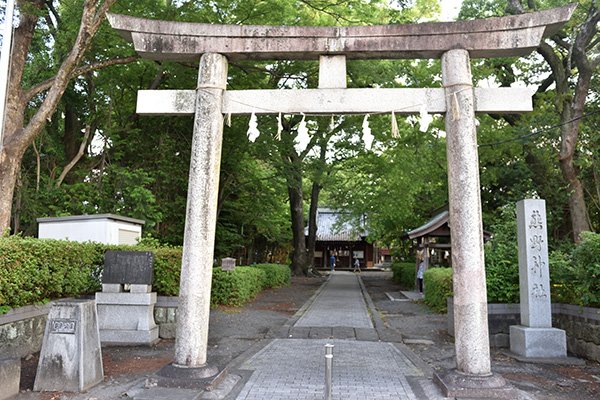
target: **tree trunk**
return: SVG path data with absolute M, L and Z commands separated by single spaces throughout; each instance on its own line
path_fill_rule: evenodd
M 310 265 L 314 267 L 314 256 L 316 244 L 317 234 L 317 222 L 316 220 L 318 207 L 319 195 L 322 187 L 319 178 L 319 182 L 315 181 L 312 185 L 311 194 L 311 199 L 309 211 L 308 226 L 307 253 L 307 260 Z
M 293 274 L 297 276 L 306 276 L 308 273 L 309 262 L 307 256 L 304 228 L 303 191 L 302 186 L 302 178 L 301 167 L 297 165 L 298 161 L 292 161 L 293 165 L 292 171 L 287 178 L 288 184 L 288 192 L 290 205 L 291 223 L 292 232 L 293 252 L 291 269 Z
M 22 152 L 16 153 L 17 154 L 9 152 L 5 146 L 0 152 L 0 234 L 1 234 L 10 229 L 11 215 L 13 196 L 16 185 L 21 163 L 21 160 L 23 156 Z
M 9 78 L 2 151 L 0 149 L 0 232 L 10 228 L 11 210 L 16 180 L 25 149 L 32 144 L 55 112 L 61 98 L 78 65 L 105 17 L 106 10 L 117 0 L 108 0 L 97 2 L 85 2 L 79 31 L 70 51 L 59 67 L 55 77 L 26 91 L 22 87 L 22 79 L 33 34 L 40 15 L 44 14 L 45 1 L 40 0 L 23 0 L 18 3 L 20 14 L 20 23 L 15 32 L 10 61 L 11 74 Z M 28 100 L 41 90 L 47 90 L 42 103 L 25 126 L 24 118 Z

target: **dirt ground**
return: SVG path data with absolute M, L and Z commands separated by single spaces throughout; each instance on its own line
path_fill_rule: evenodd
M 380 314 L 388 326 L 398 329 L 405 339 L 421 339 L 430 340 L 433 344 L 408 344 L 409 347 L 434 369 L 439 371 L 455 367 L 454 348 L 453 338 L 446 332 L 446 314 L 434 314 L 421 302 L 404 302 L 390 301 L 385 292 L 399 291 L 400 287 L 391 280 L 391 273 L 363 273 L 363 280 Z M 521 363 L 505 355 L 501 350 L 492 350 L 492 371 L 500 374 L 516 387 L 529 393 L 541 400 L 600 400 L 600 364 L 588 360 L 585 366 L 566 366 L 542 364 Z

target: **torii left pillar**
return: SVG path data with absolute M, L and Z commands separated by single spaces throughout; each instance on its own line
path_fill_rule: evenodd
M 215 53 L 204 53 L 200 60 L 190 167 L 180 287 L 174 367 L 178 369 L 186 368 L 193 369 L 193 376 L 200 378 L 213 376 L 218 372 L 216 367 L 207 366 L 207 347 L 209 323 L 210 299 L 216 224 L 220 167 L 223 131 L 222 99 L 226 88 L 228 64 L 226 57 Z

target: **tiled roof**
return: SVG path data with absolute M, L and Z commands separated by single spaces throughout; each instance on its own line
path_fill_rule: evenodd
M 347 222 L 340 223 L 338 222 L 343 212 L 328 208 L 319 208 L 317 212 L 317 241 L 360 241 L 362 237 L 366 236 L 367 234 L 363 227 L 357 229 Z M 308 235 L 308 227 L 304 232 Z

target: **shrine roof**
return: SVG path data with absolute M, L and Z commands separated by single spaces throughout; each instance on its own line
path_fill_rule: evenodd
M 397 59 L 440 58 L 445 51 L 459 48 L 468 50 L 472 58 L 519 56 L 526 55 L 537 47 L 542 39 L 556 33 L 570 18 L 576 6 L 572 5 L 542 11 L 502 17 L 452 22 L 435 22 L 416 24 L 403 24 L 333 27 L 226 25 L 166 21 L 146 19 L 117 14 L 108 14 L 108 19 L 112 27 L 133 44 L 136 51 L 143 57 L 156 60 L 190 61 L 198 60 L 203 53 L 222 53 L 232 60 L 241 59 L 267 60 L 288 59 L 318 59 L 320 55 L 345 55 L 349 59 Z

